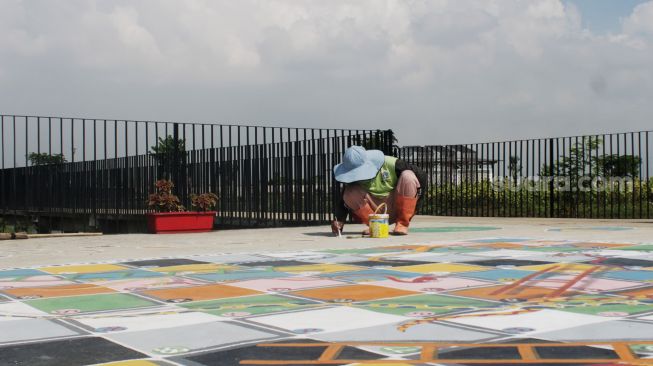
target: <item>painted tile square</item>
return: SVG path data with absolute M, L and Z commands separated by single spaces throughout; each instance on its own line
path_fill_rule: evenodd
M 284 292 L 312 288 L 316 288 L 334 286 L 340 286 L 346 284 L 342 282 L 326 279 L 311 277 L 305 277 L 300 276 L 296 277 L 290 277 L 274 279 L 258 279 L 234 282 L 230 282 L 229 285 L 264 292 Z
M 428 292 L 441 292 L 459 289 L 493 285 L 494 282 L 485 281 L 455 277 L 445 277 L 424 276 L 410 279 L 391 279 L 380 281 L 368 282 L 367 285 L 381 286 L 386 287 L 411 291 Z
M 251 268 L 232 270 L 226 270 L 220 273 L 204 273 L 185 275 L 185 277 L 189 277 L 206 281 L 217 282 L 227 282 L 252 279 L 279 278 L 290 277 L 292 274 L 276 271 L 270 267 L 249 267 Z
M 292 295 L 331 302 L 342 303 L 371 300 L 401 296 L 416 294 L 417 292 L 378 286 L 362 285 L 351 285 L 347 286 L 340 286 L 291 292 Z
M 509 288 L 508 285 L 497 285 L 499 286 L 482 287 L 452 291 L 448 294 L 453 295 L 481 299 L 512 302 L 541 301 L 554 294 L 556 290 L 555 289 L 531 286 L 514 288 Z M 578 292 L 570 291 L 565 293 L 566 296 L 576 295 Z
M 569 289 L 573 291 L 601 292 L 614 291 L 638 287 L 640 287 L 644 284 L 638 282 L 618 280 L 594 277 L 586 277 L 573 284 Z M 529 282 L 529 286 L 534 286 L 548 288 L 560 288 L 567 285 L 571 282 L 575 280 L 575 276 L 571 275 L 555 275 L 542 280 L 536 280 Z
M 225 298 L 252 295 L 261 293 L 259 291 L 219 284 L 209 284 L 199 286 L 175 288 L 148 290 L 141 293 L 163 301 L 173 303 L 177 303 Z
M 104 272 L 92 273 L 67 274 L 62 276 L 68 279 L 77 281 L 86 282 L 106 281 L 126 279 L 131 279 L 148 278 L 165 276 L 164 274 L 145 270 L 135 269 L 128 269 L 128 270 Z
M 323 306 L 323 304 L 309 300 L 277 295 L 256 295 L 233 298 L 195 302 L 182 304 L 180 306 L 191 310 L 204 312 L 224 317 L 234 318 L 296 310 L 306 309 L 318 306 Z
M 502 303 L 450 296 L 430 294 L 426 295 L 418 295 L 399 297 L 388 299 L 357 303 L 355 307 L 361 308 L 372 311 L 414 318 L 418 318 L 448 313 L 465 311 L 480 310 L 502 306 Z
M 124 316 L 96 317 L 78 317 L 73 321 L 89 331 L 103 334 L 141 331 L 170 328 L 225 320 L 227 319 L 203 312 L 165 312 L 163 313 L 150 313 L 140 314 L 136 313 L 128 314 L 123 313 Z
M 23 288 L 4 290 L 5 293 L 19 299 L 30 299 L 45 298 L 69 296 L 86 295 L 108 293 L 112 293 L 116 291 L 106 287 L 99 286 L 92 284 L 73 284 L 69 285 L 65 285 L 44 287 L 35 287 Z
M 0 322 L 0 343 L 23 341 L 31 341 L 52 338 L 67 337 L 80 335 L 81 332 L 59 322 L 45 319 L 34 319 L 25 318 L 5 321 Z M 0 363 L 3 361 L 0 358 Z
M 170 275 L 182 275 L 202 273 L 221 273 L 226 270 L 231 270 L 239 268 L 233 265 L 210 263 L 205 264 L 192 264 L 169 266 L 150 268 L 151 271 L 163 273 Z
M 83 337 L 69 339 L 1 346 L 0 353 L 2 357 L 2 362 L 8 365 L 45 366 L 57 365 L 74 366 L 82 366 L 115 361 L 141 359 L 146 358 L 145 354 L 139 352 L 99 337 Z M 70 352 L 70 350 L 84 350 L 84 352 Z
M 546 309 L 542 310 L 529 311 L 517 314 L 508 314 L 504 311 L 491 312 L 479 312 L 477 316 L 464 317 L 444 319 L 451 323 L 461 324 L 499 331 L 509 334 L 529 335 L 534 333 L 551 331 L 583 325 L 606 322 L 606 318 L 597 316 L 581 314 L 573 314 L 555 310 Z M 492 314 L 492 316 L 482 316 L 485 314 Z
M 512 269 L 491 269 L 491 270 L 476 272 L 466 272 L 458 274 L 459 277 L 472 278 L 491 281 L 495 281 L 503 283 L 508 283 L 513 282 L 535 273 L 534 271 L 528 271 Z
M 61 266 L 43 267 L 38 270 L 52 274 L 79 274 L 90 273 L 111 272 L 125 270 L 130 269 L 127 267 L 114 264 L 91 264 L 89 265 L 69 265 Z
M 133 279 L 106 281 L 98 281 L 92 283 L 118 291 L 126 291 L 130 292 L 141 291 L 152 289 L 178 287 L 185 287 L 206 284 L 206 282 L 182 277 L 168 276 L 160 276 L 160 277 Z
M 117 333 L 108 333 L 106 337 L 119 343 L 152 355 L 165 356 L 179 355 L 193 351 L 245 342 L 269 340 L 280 336 L 276 333 L 252 328 L 226 321 L 216 321 L 207 323 L 195 324 L 170 328 Z
M 375 281 L 381 281 L 390 278 L 408 278 L 419 277 L 420 273 L 395 271 L 388 269 L 365 269 L 357 271 L 350 271 L 330 273 L 321 274 L 319 277 L 324 278 L 328 278 L 333 280 L 353 282 L 361 283 Z
M 184 265 L 201 264 L 207 264 L 208 262 L 191 259 L 183 258 L 169 258 L 165 259 L 142 260 L 138 261 L 122 262 L 121 264 L 137 267 L 153 268 L 160 267 L 167 267 Z
M 72 284 L 75 282 L 57 276 L 51 275 L 37 275 L 36 276 L 14 277 L 0 278 L 0 290 L 17 288 L 38 287 L 52 286 Z
M 455 273 L 465 272 L 480 271 L 485 270 L 490 268 L 486 267 L 470 265 L 462 264 L 435 263 L 433 264 L 427 264 L 406 266 L 394 267 L 394 270 L 401 271 L 409 272 L 426 273 L 438 273 L 442 274 Z
M 407 318 L 390 314 L 383 314 L 362 309 L 350 307 L 336 307 L 332 308 L 311 310 L 280 314 L 268 315 L 249 319 L 249 321 L 264 325 L 282 329 L 293 333 L 302 334 L 308 334 L 324 332 L 339 331 L 383 324 L 400 322 L 406 320 Z
M 329 273 L 350 271 L 355 270 L 362 269 L 362 267 L 345 264 L 307 264 L 309 265 L 293 266 L 287 266 L 275 267 L 276 271 L 298 274 L 304 274 L 309 275 L 314 274 Z
M 129 294 L 116 293 L 114 294 L 100 294 L 42 299 L 25 301 L 26 304 L 30 306 L 50 314 L 65 315 L 73 315 L 81 313 L 97 312 L 101 311 L 130 309 L 160 305 L 162 304 Z
M 22 278 L 45 275 L 48 273 L 34 269 L 14 269 L 12 270 L 0 270 L 0 280 L 4 280 L 9 279 L 18 280 Z
M 415 319 L 411 319 L 410 321 L 366 327 L 361 327 L 354 329 L 324 333 L 319 333 L 312 336 L 316 339 L 333 342 L 373 341 L 392 342 L 478 342 L 500 337 L 500 333 L 494 333 L 490 331 L 472 329 L 436 323 L 410 324 Z

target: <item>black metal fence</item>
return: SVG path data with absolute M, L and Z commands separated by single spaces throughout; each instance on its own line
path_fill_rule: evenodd
M 412 146 L 399 148 L 394 152 L 397 156 L 421 167 L 428 173 L 430 184 L 420 204 L 420 213 L 430 215 L 526 217 L 615 218 L 650 218 L 653 210 L 653 183 L 649 173 L 653 171 L 653 163 L 649 158 L 652 143 L 653 131 L 636 132 L 510 141 L 458 145 Z
M 190 194 L 212 192 L 219 195 L 218 221 L 221 225 L 242 227 L 319 224 L 329 222 L 334 186 L 331 170 L 348 146 L 360 144 L 390 152 L 393 140 L 392 131 L 295 128 L 144 121 L 0 115 L 0 230 L 34 230 L 44 232 L 55 230 L 102 230 L 106 232 L 120 232 L 143 229 L 140 223 L 134 228 L 128 227 L 149 211 L 146 202 L 157 179 L 166 178 L 175 182 L 174 192 L 186 207 L 190 207 Z

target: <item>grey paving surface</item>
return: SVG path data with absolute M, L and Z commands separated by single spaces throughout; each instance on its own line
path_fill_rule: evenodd
M 468 218 L 419 216 L 414 219 L 413 227 L 440 227 L 485 226 L 499 227 L 499 230 L 481 231 L 424 232 L 411 233 L 408 237 L 393 237 L 386 239 L 359 238 L 362 225 L 346 225 L 343 238 L 333 237 L 328 226 L 289 228 L 235 230 L 219 230 L 208 233 L 155 235 L 143 234 L 113 235 L 0 241 L 0 268 L 8 268 L 41 265 L 100 261 L 120 259 L 135 259 L 200 254 L 257 252 L 264 253 L 284 251 L 336 248 L 350 248 L 398 244 L 422 244 L 444 240 L 449 241 L 488 237 L 507 237 L 526 238 L 632 242 L 650 242 L 653 238 L 653 220 L 597 220 L 498 218 Z M 605 227 L 625 227 L 629 230 L 610 230 Z

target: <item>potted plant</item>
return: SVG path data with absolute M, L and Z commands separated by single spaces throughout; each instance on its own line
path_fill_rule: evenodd
M 177 196 L 172 193 L 174 185 L 171 181 L 163 179 L 156 182 L 155 186 L 156 192 L 150 195 L 148 201 L 148 206 L 157 212 L 147 213 L 148 227 L 149 232 L 154 233 L 195 232 L 211 231 L 213 227 L 213 219 L 216 213 L 215 211 L 210 211 L 217 203 L 218 197 L 212 193 L 206 193 L 198 195 L 192 195 L 192 206 L 197 208 L 198 211 L 185 211 L 184 207 Z

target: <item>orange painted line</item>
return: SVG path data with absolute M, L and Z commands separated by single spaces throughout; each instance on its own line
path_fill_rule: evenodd
M 558 297 L 566 292 L 570 288 L 592 273 L 598 270 L 601 267 L 593 267 L 584 271 L 572 279 L 563 286 L 552 293 L 544 297 L 547 298 L 554 297 Z
M 589 363 L 602 364 L 613 364 L 620 361 L 614 358 L 600 359 L 576 359 L 537 359 L 533 360 L 517 359 L 438 359 L 428 360 L 428 362 L 435 362 L 441 364 L 518 364 L 574 364 L 585 365 Z M 317 360 L 244 360 L 240 361 L 240 365 L 331 365 L 354 364 L 364 365 L 369 364 L 377 365 L 384 364 L 395 364 L 399 363 L 403 364 L 414 365 L 422 364 L 425 360 L 372 360 L 342 359 L 340 360 L 319 361 Z M 635 361 L 639 364 L 653 364 L 653 359 L 642 359 Z
M 448 347 L 457 347 L 490 348 L 503 347 L 514 348 L 520 345 L 526 345 L 536 347 L 564 347 L 587 346 L 611 346 L 617 344 L 636 344 L 634 345 L 646 344 L 653 345 L 653 340 L 634 340 L 626 342 L 604 341 L 553 343 L 467 343 L 443 342 L 364 342 L 360 341 L 344 342 L 301 343 L 261 343 L 256 346 L 263 347 L 295 348 L 304 347 L 327 347 L 331 345 L 354 346 L 378 346 L 401 347 L 405 346 L 420 347 L 431 345 L 439 348 Z
M 340 353 L 344 347 L 344 345 L 338 344 L 332 344 L 334 345 L 329 345 L 319 358 L 318 361 L 329 361 L 333 360 L 338 357 Z
M 437 354 L 438 348 L 434 345 L 423 345 L 420 353 L 420 357 L 421 361 L 425 362 L 429 362 L 429 360 L 433 360 L 433 359 L 437 358 Z
M 531 274 L 511 284 L 505 286 L 489 294 L 494 296 L 518 287 L 534 278 L 558 268 L 557 264 L 556 266 L 552 266 Z
M 241 360 L 240 365 L 332 365 L 353 363 L 362 365 L 369 364 L 396 364 L 398 360 L 378 360 L 374 359 L 362 360 L 335 359 L 345 346 L 417 346 L 422 347 L 420 359 L 414 360 L 400 360 L 401 363 L 412 365 L 427 362 L 465 364 L 535 364 L 539 363 L 560 364 L 612 363 L 625 361 L 632 365 L 633 360 L 638 365 L 653 365 L 653 359 L 639 359 L 630 349 L 629 344 L 653 344 L 653 340 L 645 341 L 613 342 L 577 342 L 554 344 L 556 343 L 515 343 L 511 344 L 443 343 L 401 342 L 354 342 L 322 343 L 271 343 L 267 344 L 263 343 L 258 345 L 262 347 L 288 347 L 292 348 L 301 347 L 327 347 L 318 360 Z M 534 347 L 563 347 L 586 346 L 600 346 L 602 345 L 611 346 L 618 355 L 619 359 L 612 358 L 608 359 L 541 359 L 538 355 Z M 441 347 L 472 347 L 476 348 L 499 347 L 518 348 L 521 359 L 456 359 L 438 358 L 437 350 Z
M 523 360 L 527 360 L 529 361 L 534 360 L 538 360 L 539 358 L 536 352 L 531 345 L 517 345 L 518 351 Z
M 624 343 L 616 343 L 613 345 L 613 349 L 617 354 L 621 360 L 627 361 L 631 361 L 638 360 L 639 362 L 639 359 L 632 351 L 628 344 Z

